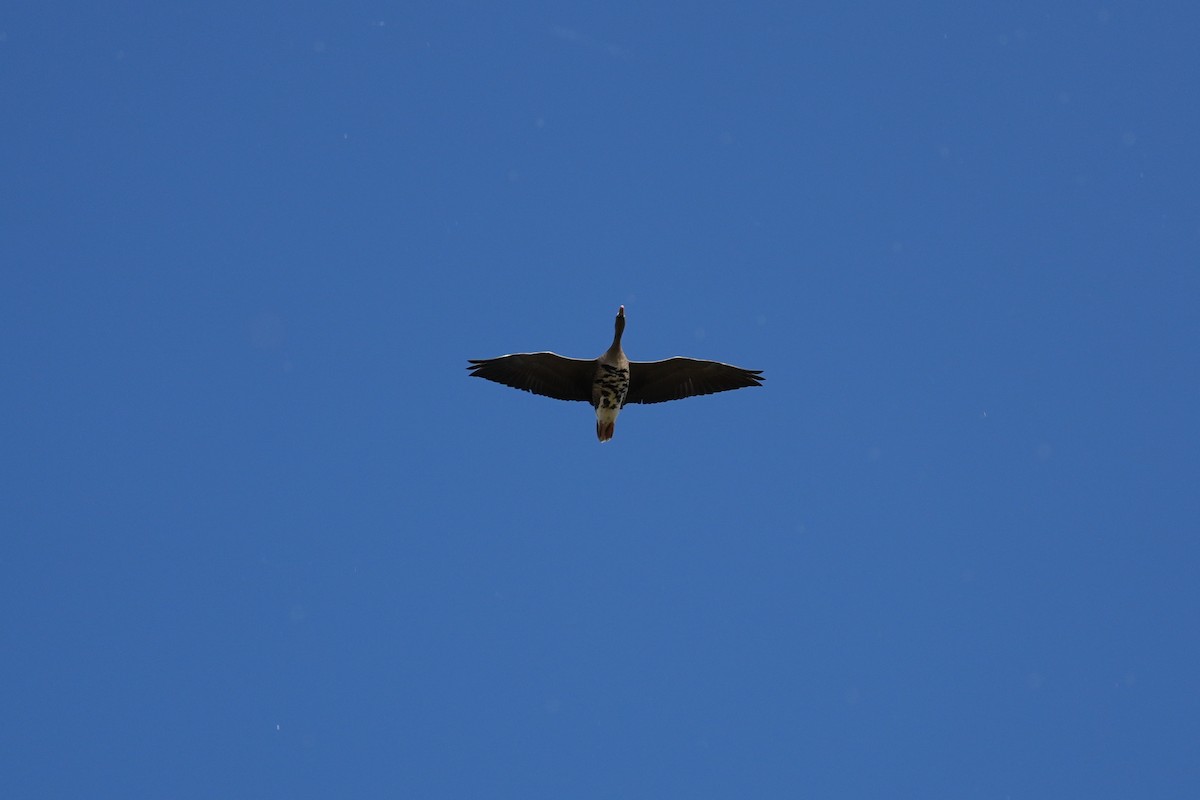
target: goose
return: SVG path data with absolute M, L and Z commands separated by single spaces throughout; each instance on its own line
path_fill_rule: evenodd
M 764 378 L 761 370 L 750 370 L 719 362 L 680 357 L 651 362 L 630 361 L 622 350 L 621 341 L 625 326 L 625 309 L 621 305 L 615 319 L 615 333 L 611 346 L 599 357 L 591 360 L 568 358 L 551 352 L 517 353 L 486 359 L 468 359 L 470 375 L 543 396 L 566 401 L 589 401 L 595 409 L 597 437 L 601 443 L 611 440 L 619 411 L 628 403 L 657 403 L 759 385 Z

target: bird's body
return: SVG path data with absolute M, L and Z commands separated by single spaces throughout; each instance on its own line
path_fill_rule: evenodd
M 612 439 L 617 416 L 626 403 L 655 403 L 746 387 L 762 385 L 761 370 L 748 370 L 722 363 L 679 357 L 653 362 L 630 362 L 622 350 L 621 341 L 625 325 L 624 307 L 620 306 L 615 322 L 615 334 L 611 347 L 595 360 L 571 359 L 549 352 L 512 354 L 491 359 L 470 360 L 468 368 L 472 376 L 485 378 L 511 387 L 558 399 L 589 401 L 595 409 L 597 437 L 602 442 Z
M 609 349 L 598 358 L 592 384 L 591 402 L 596 412 L 597 419 L 596 428 L 598 439 L 602 442 L 610 440 L 613 434 L 617 416 L 625 403 L 630 383 L 630 364 L 621 347 L 621 339 L 625 325 L 624 310 L 621 305 L 616 319 L 614 339 Z

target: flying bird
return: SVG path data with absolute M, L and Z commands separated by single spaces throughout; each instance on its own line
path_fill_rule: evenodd
M 611 440 L 619 411 L 628 403 L 657 403 L 741 388 L 762 385 L 762 370 L 750 370 L 718 362 L 680 357 L 651 362 L 630 361 L 622 350 L 621 340 L 625 325 L 624 307 L 620 306 L 615 321 L 615 334 L 611 346 L 599 357 L 591 360 L 568 358 L 549 352 L 511 354 L 489 359 L 470 359 L 468 368 L 472 377 L 479 377 L 511 387 L 560 400 L 590 402 L 595 409 L 597 438 L 602 442 Z

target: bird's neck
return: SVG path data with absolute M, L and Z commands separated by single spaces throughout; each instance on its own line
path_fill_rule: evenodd
M 615 354 L 621 352 L 621 341 L 624 328 L 624 322 L 623 318 L 618 318 L 615 328 L 615 333 L 613 341 L 609 349 L 609 352 Z

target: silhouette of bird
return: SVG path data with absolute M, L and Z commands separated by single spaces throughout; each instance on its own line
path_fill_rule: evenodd
M 479 377 L 518 389 L 561 400 L 590 402 L 595 409 L 597 437 L 602 443 L 612 438 L 617 417 L 621 409 L 628 403 L 656 403 L 759 385 L 763 379 L 762 370 L 750 370 L 719 362 L 680 357 L 651 362 L 630 361 L 622 350 L 621 341 L 625 326 L 625 312 L 621 305 L 615 320 L 615 333 L 611 346 L 597 358 L 591 360 L 568 358 L 549 352 L 511 354 L 489 359 L 470 359 L 468 369 L 472 377 Z

